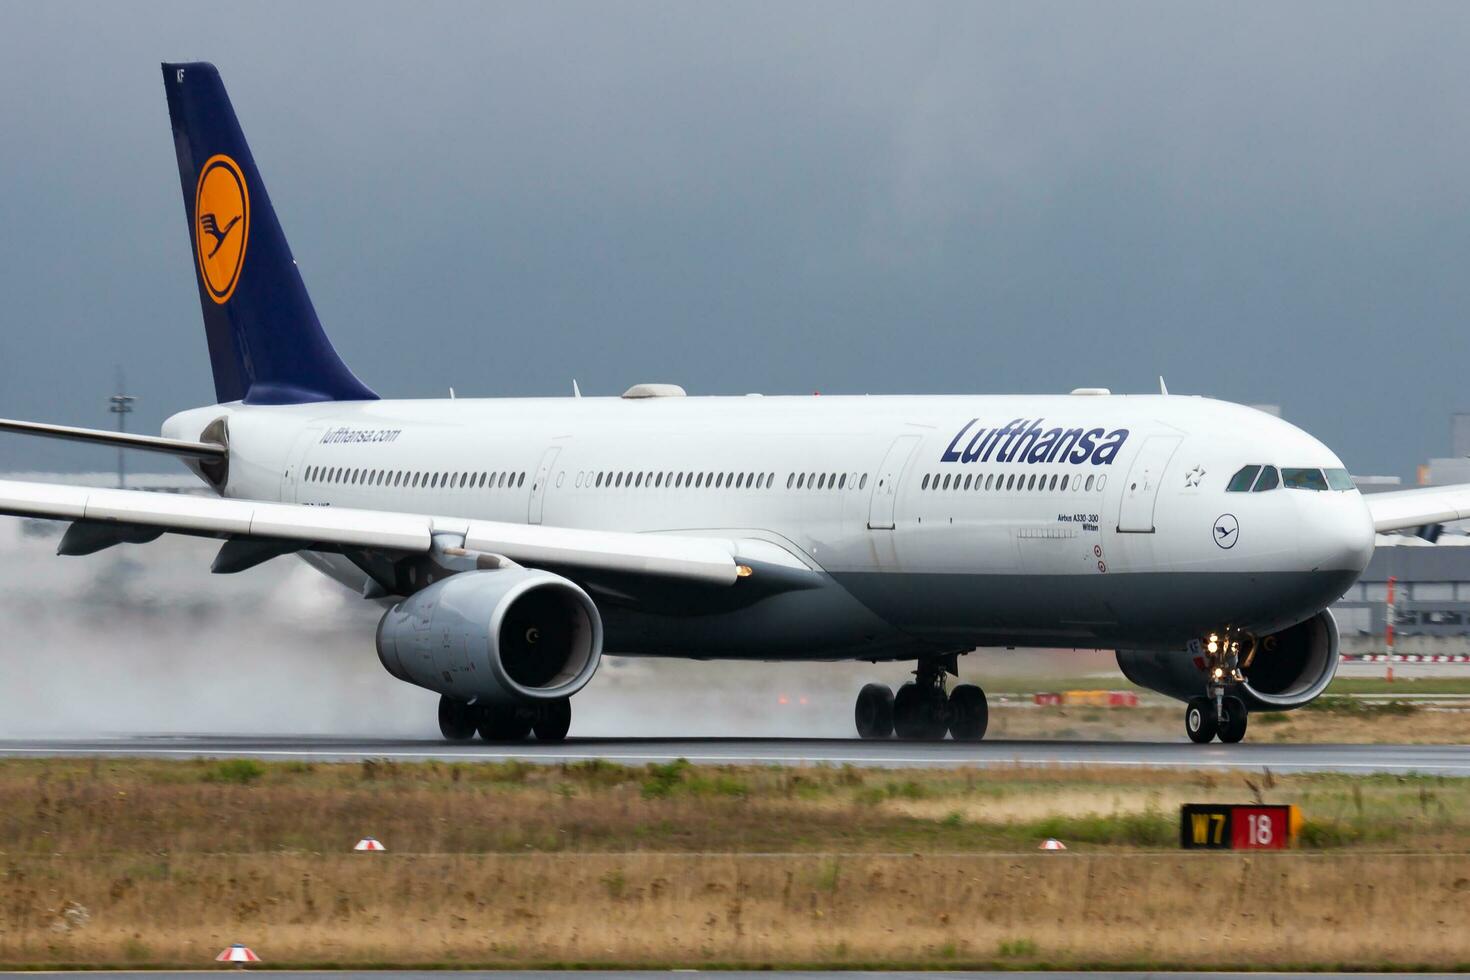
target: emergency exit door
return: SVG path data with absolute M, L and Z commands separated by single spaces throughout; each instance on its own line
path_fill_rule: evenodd
M 1182 440 L 1182 436 L 1163 435 L 1149 437 L 1135 458 L 1122 490 L 1119 518 L 1117 528 L 1118 532 L 1153 533 L 1155 501 L 1166 466 Z
M 552 446 L 544 454 L 535 474 L 531 489 L 528 512 L 528 524 L 538 524 L 542 523 L 543 506 L 549 483 L 553 476 L 555 462 L 560 451 L 561 446 Z
M 905 435 L 897 438 L 890 447 L 877 473 L 870 501 L 870 513 L 868 523 L 869 529 L 893 529 L 895 525 L 896 492 L 902 475 L 908 461 L 920 440 L 919 435 Z

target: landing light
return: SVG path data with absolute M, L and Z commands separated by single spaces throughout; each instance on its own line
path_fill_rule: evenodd
M 753 572 L 752 568 L 747 565 L 742 564 L 737 565 L 736 572 L 738 578 L 746 578 L 752 576 Z

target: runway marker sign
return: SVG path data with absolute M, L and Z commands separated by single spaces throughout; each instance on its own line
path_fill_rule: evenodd
M 260 958 L 245 944 L 236 943 L 222 951 L 215 959 L 219 962 L 244 963 L 251 963 L 260 962 Z
M 1186 849 L 1274 850 L 1286 849 L 1294 845 L 1302 824 L 1300 809 L 1293 805 L 1240 804 L 1185 804 L 1181 806 L 1180 827 L 1180 847 Z
M 358 841 L 352 850 L 360 852 L 379 852 L 387 850 L 376 838 L 370 837 L 365 837 Z

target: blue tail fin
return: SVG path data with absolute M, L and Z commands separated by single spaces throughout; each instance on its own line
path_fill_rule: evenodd
M 284 404 L 320 401 L 369 400 L 378 397 L 349 371 L 323 332 L 217 70 L 208 63 L 163 64 L 162 69 L 218 401 L 243 401 L 255 404 Z

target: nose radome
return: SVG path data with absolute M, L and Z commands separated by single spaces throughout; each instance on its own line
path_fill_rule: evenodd
M 1360 493 L 1327 491 L 1302 493 L 1298 508 L 1301 518 L 1300 544 L 1305 555 L 1311 558 L 1314 568 L 1322 570 L 1349 570 L 1360 573 L 1366 568 L 1374 550 L 1375 534 L 1371 514 Z

